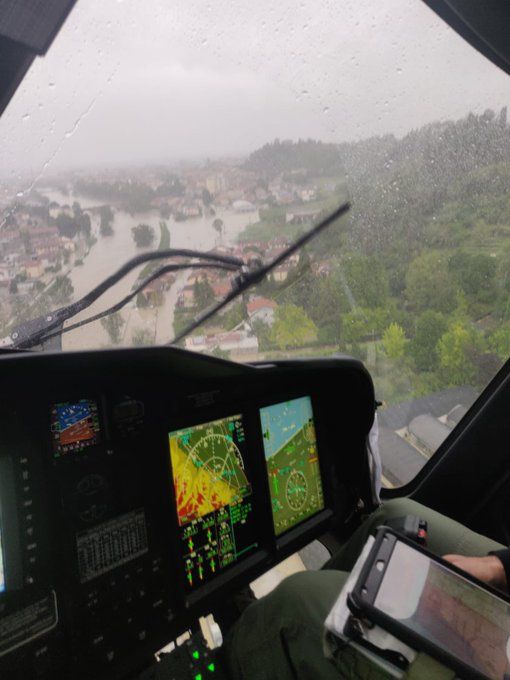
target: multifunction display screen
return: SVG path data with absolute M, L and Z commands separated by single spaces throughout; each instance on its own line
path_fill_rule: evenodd
M 308 396 L 262 408 L 260 414 L 275 533 L 278 536 L 324 508 L 323 493 L 311 399 Z
M 53 448 L 55 457 L 59 457 L 68 453 L 83 450 L 98 443 L 100 435 L 100 423 L 97 403 L 93 400 L 83 399 L 77 402 L 65 402 L 53 404 L 51 411 L 51 428 L 53 440 Z
M 253 513 L 251 484 L 245 469 L 246 445 L 242 415 L 233 416 L 175 431 L 169 433 L 170 453 L 180 535 L 181 552 L 188 588 L 194 589 L 257 548 L 254 517 Z

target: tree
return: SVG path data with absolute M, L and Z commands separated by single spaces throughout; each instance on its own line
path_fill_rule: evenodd
M 194 295 L 195 305 L 201 310 L 209 306 L 215 299 L 214 292 L 207 280 L 202 281 L 196 281 L 194 284 Z
M 146 296 L 142 293 L 144 292 L 139 292 L 136 297 L 136 306 L 139 308 L 147 308 L 148 306 L 148 302 Z
M 342 339 L 348 343 L 354 343 L 356 344 L 365 339 L 369 338 L 372 332 L 370 321 L 363 309 L 358 308 L 342 316 Z
M 449 271 L 453 274 L 465 294 L 481 302 L 489 302 L 493 297 L 495 293 L 495 284 L 496 264 L 495 259 L 482 253 L 473 254 L 462 252 L 458 252 L 451 257 L 448 264 Z
M 445 313 L 452 311 L 456 305 L 456 297 L 457 287 L 453 278 L 448 269 L 448 264 L 445 257 L 439 253 L 432 251 L 423 253 L 412 261 L 406 275 L 406 287 L 405 294 L 412 307 L 417 311 L 424 311 L 430 309 Z
M 155 233 L 154 228 L 147 224 L 140 224 L 131 228 L 132 235 L 137 247 L 146 247 L 150 246 L 153 242 L 155 238 Z
M 48 290 L 48 294 L 51 298 L 54 304 L 61 305 L 70 301 L 74 292 L 74 288 L 70 279 L 68 276 L 57 276 L 55 280 Z
M 291 304 L 286 305 L 280 305 L 275 312 L 275 320 L 271 332 L 271 338 L 279 348 L 284 350 L 291 348 L 299 347 L 312 342 L 316 341 L 318 331 L 316 325 L 307 315 L 303 309 Z
M 111 224 L 114 218 L 113 211 L 109 205 L 104 205 L 99 208 L 100 220 L 100 232 L 102 236 L 110 236 L 114 234 Z
M 417 320 L 415 334 L 410 343 L 409 351 L 415 363 L 417 369 L 421 371 L 430 371 L 437 369 L 438 361 L 437 344 L 447 329 L 447 323 L 444 316 L 440 313 L 432 310 L 427 310 L 420 315 Z
M 441 338 L 438 344 L 439 367 L 443 370 L 444 380 L 447 385 L 459 385 L 474 384 L 477 373 L 477 368 L 474 360 L 476 356 L 482 349 L 482 342 L 476 330 L 468 325 L 461 322 L 455 322 Z
M 202 191 L 202 200 L 205 206 L 209 206 L 212 204 L 213 200 L 213 196 L 210 191 L 206 188 L 204 187 Z
M 78 218 L 77 217 L 80 232 L 84 235 L 87 240 L 90 239 L 91 233 L 91 222 L 90 215 L 85 212 L 81 212 Z
M 153 344 L 153 335 L 148 329 L 142 328 L 136 328 L 132 335 L 132 344 L 135 346 L 145 346 Z
M 510 325 L 506 325 L 496 330 L 489 336 L 488 343 L 489 347 L 501 360 L 506 361 L 510 356 Z
M 362 307 L 376 307 L 384 305 L 389 293 L 389 281 L 387 273 L 378 258 L 373 256 L 357 255 L 352 255 L 347 258 L 343 259 L 341 263 L 346 285 L 355 302 Z
M 119 344 L 121 340 L 121 332 L 125 322 L 122 316 L 118 311 L 101 319 L 101 324 L 108 334 L 110 339 L 113 344 Z
M 224 221 L 219 218 L 215 218 L 212 224 L 213 227 L 217 232 L 219 236 L 220 240 L 221 240 L 223 234 L 224 228 Z
M 64 213 L 59 213 L 56 219 L 56 225 L 59 230 L 60 234 L 69 238 L 73 238 L 77 234 L 78 230 L 78 223 L 76 219 Z
M 406 348 L 408 341 L 405 336 L 404 329 L 396 323 L 391 323 L 384 332 L 382 342 L 386 355 L 391 359 L 401 359 L 405 354 Z

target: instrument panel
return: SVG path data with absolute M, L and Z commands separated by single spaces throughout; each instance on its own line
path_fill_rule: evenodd
M 175 349 L 152 348 L 69 354 L 22 355 L 1 358 L 4 391 L 0 396 L 0 671 L 10 677 L 128 678 L 147 667 L 155 652 L 242 587 L 293 552 L 331 528 L 341 528 L 361 504 L 370 505 L 370 490 L 365 441 L 375 414 L 371 379 L 360 364 L 350 358 L 252 367 L 199 356 Z

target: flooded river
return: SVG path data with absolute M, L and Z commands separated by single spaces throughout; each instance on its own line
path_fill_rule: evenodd
M 136 248 L 130 228 L 143 222 L 154 227 L 156 237 L 152 248 L 156 248 L 159 242 L 161 217 L 157 211 L 137 214 L 133 216 L 121 210 L 116 210 L 113 225 L 114 235 L 105 238 L 99 234 L 99 216 L 92 214 L 92 230 L 97 242 L 83 261 L 83 265 L 72 267 L 68 273 L 74 288 L 74 300 L 78 299 L 132 257 L 149 249 Z M 121 312 L 125 322 L 120 345 L 131 346 L 133 333 L 144 328 L 156 344 L 167 342 L 173 337 L 173 312 L 180 288 L 184 285 L 186 274 L 178 276 L 175 284 L 166 292 L 163 305 L 158 308 L 138 310 L 133 302 L 127 305 Z M 217 243 L 218 235 L 211 225 L 215 217 L 199 217 L 176 223 L 172 217 L 166 221 L 170 234 L 171 248 L 187 248 L 199 250 L 209 250 Z M 62 348 L 66 350 L 108 346 L 112 343 L 99 320 L 63 335 Z M 137 268 L 109 290 L 90 307 L 75 318 L 73 322 L 108 308 L 130 292 L 141 268 Z M 224 221 L 223 243 L 232 244 L 247 225 L 259 219 L 257 212 L 239 214 L 232 211 L 219 209 L 215 215 Z M 48 198 L 62 205 L 78 201 L 84 209 L 98 206 L 100 202 L 75 195 L 65 195 L 55 191 L 44 191 Z

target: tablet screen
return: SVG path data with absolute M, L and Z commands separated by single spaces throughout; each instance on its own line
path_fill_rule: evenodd
M 403 543 L 397 540 L 374 602 L 375 607 L 395 619 L 401 624 L 440 647 L 464 663 L 491 678 L 502 679 L 510 672 L 510 612 L 508 603 Z

